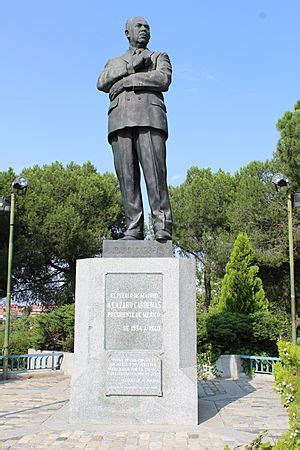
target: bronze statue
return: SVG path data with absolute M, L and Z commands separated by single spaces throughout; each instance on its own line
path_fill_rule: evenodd
M 130 42 L 130 47 L 123 56 L 112 59 L 108 61 L 98 79 L 97 88 L 109 94 L 110 102 L 108 113 L 108 139 L 112 147 L 116 172 L 119 180 L 123 203 L 125 211 L 127 228 L 123 239 L 144 239 L 144 217 L 140 181 L 140 164 L 143 170 L 153 222 L 156 241 L 165 241 L 172 238 L 172 218 L 166 176 L 166 147 L 165 143 L 168 136 L 166 109 L 162 92 L 167 91 L 171 82 L 172 69 L 168 54 L 150 51 L 147 47 L 150 37 L 150 28 L 145 19 L 140 16 L 127 20 L 125 34 Z

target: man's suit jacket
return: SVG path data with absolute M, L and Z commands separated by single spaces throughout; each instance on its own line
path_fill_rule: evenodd
M 166 109 L 162 92 L 167 91 L 171 82 L 172 68 L 167 53 L 153 52 L 146 49 L 147 54 L 151 59 L 151 64 L 138 70 L 136 73 L 129 73 L 132 57 L 133 49 L 129 49 L 124 55 L 108 61 L 98 80 L 97 87 L 100 90 L 108 93 L 111 101 L 108 112 L 108 140 L 114 131 L 129 127 L 141 126 L 150 127 L 162 130 L 167 138 L 168 132 Z

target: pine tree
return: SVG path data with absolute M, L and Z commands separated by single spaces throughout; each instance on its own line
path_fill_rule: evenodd
M 280 138 L 278 142 L 276 151 L 274 155 L 276 160 L 280 163 L 282 167 L 281 171 L 287 175 L 292 185 L 294 190 L 300 188 L 300 100 L 294 106 L 294 112 L 288 111 L 277 121 L 277 128 L 280 133 Z
M 257 276 L 259 270 L 258 266 L 254 264 L 254 251 L 248 237 L 245 233 L 240 233 L 237 237 L 229 260 L 226 266 L 226 273 L 222 282 L 221 287 L 219 301 L 219 311 L 238 312 L 248 314 L 261 310 L 268 310 L 268 301 L 266 298 L 261 279 Z

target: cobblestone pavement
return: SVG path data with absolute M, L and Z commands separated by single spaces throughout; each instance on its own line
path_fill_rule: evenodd
M 199 425 L 192 427 L 168 426 L 124 426 L 94 425 L 70 426 L 68 422 L 69 379 L 60 375 L 39 378 L 19 379 L 0 382 L 0 448 L 39 449 L 47 448 L 52 449 L 95 448 L 121 450 L 156 450 L 161 449 L 222 450 L 226 444 L 232 449 L 250 442 L 261 430 L 268 429 L 267 438 L 273 443 L 288 427 L 287 415 L 280 404 L 279 397 L 273 391 L 273 381 L 257 376 L 252 380 L 216 380 L 199 383 Z

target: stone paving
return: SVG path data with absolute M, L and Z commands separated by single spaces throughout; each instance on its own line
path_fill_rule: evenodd
M 69 378 L 57 375 L 38 378 L 18 379 L 0 382 L 0 449 L 16 448 L 21 449 L 69 449 L 84 448 L 124 450 L 158 450 L 158 449 L 222 450 L 226 444 L 232 449 L 241 448 L 255 438 L 260 431 L 267 430 L 266 438 L 274 443 L 282 433 L 288 429 L 288 416 L 280 404 L 279 397 L 273 391 L 273 383 L 271 379 L 258 376 L 252 379 L 232 380 L 215 380 L 199 383 L 199 426 L 190 427 L 149 425 L 145 426 L 129 426 L 92 425 L 72 426 L 68 424 Z

